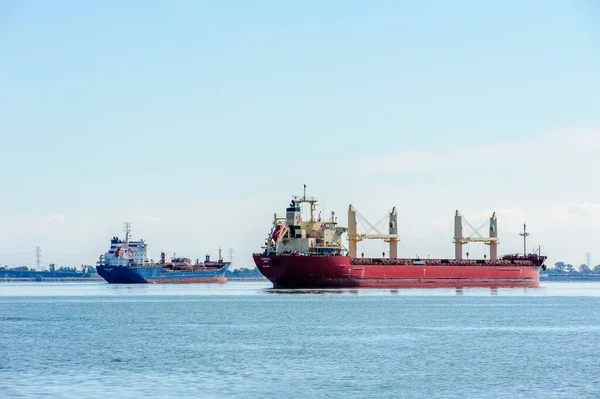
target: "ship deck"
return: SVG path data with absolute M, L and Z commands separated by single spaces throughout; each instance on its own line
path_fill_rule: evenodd
M 308 257 L 321 258 L 332 257 L 349 258 L 350 265 L 377 266 L 491 266 L 495 267 L 502 266 L 530 266 L 537 267 L 542 266 L 545 257 L 535 259 L 527 257 L 491 260 L 489 259 L 464 259 L 460 260 L 444 258 L 429 258 L 425 259 L 417 258 L 350 258 L 344 255 L 295 254 L 291 253 L 274 254 L 254 253 L 255 257 L 265 256 L 270 257 L 274 256 L 281 257 L 300 257 L 304 258 Z
M 493 260 L 479 259 L 475 259 L 471 260 L 467 259 L 460 260 L 452 259 L 435 259 L 401 258 L 392 259 L 386 258 L 353 258 L 349 260 L 351 265 L 374 265 L 383 266 L 387 265 L 394 266 L 403 265 L 410 266 L 414 266 L 418 265 L 423 266 L 509 266 L 513 265 L 528 266 L 538 266 L 529 259 L 512 259 L 508 260 L 504 259 Z

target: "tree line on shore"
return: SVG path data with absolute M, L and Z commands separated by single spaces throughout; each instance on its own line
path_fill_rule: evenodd
M 83 265 L 79 268 L 75 267 L 60 266 L 58 267 L 54 264 L 50 264 L 46 272 L 72 273 L 95 274 L 96 272 L 95 267 L 88 265 Z M 226 277 L 235 278 L 260 278 L 263 276 L 255 266 L 254 268 L 244 268 L 228 270 L 225 275 Z M 23 266 L 10 267 L 0 266 L 0 270 L 7 272 L 41 272 L 38 270 L 22 265 Z
M 231 269 L 226 272 L 225 277 L 228 278 L 262 278 L 263 276 L 260 272 L 255 266 L 254 268 L 250 269 L 249 268 Z
M 62 273 L 76 273 L 91 274 L 96 273 L 95 267 L 88 265 L 83 265 L 79 268 L 76 267 L 60 266 L 57 267 L 54 263 L 51 263 L 46 270 L 38 270 L 34 268 L 30 268 L 24 265 L 12 267 L 4 266 L 0 266 L 0 270 L 8 271 L 21 272 L 36 272 L 45 271 L 55 273 L 55 272 Z
M 556 262 L 552 268 L 547 268 L 545 273 L 554 274 L 600 274 L 600 265 L 598 265 L 591 267 L 586 264 L 581 264 L 577 269 L 571 264 L 566 264 L 563 262 Z

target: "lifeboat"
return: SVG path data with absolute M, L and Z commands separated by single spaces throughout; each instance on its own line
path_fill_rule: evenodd
M 283 232 L 285 228 L 286 227 L 282 224 L 277 224 L 274 229 L 272 235 L 271 233 L 271 238 L 275 241 L 277 241 L 278 238 Z

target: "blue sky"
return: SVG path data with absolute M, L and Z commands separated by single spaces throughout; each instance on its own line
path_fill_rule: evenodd
M 1 141 L 0 250 L 5 254 L 0 263 L 31 262 L 34 246 L 43 246 L 45 262 L 93 263 L 113 235 L 121 234 L 123 220 L 131 220 L 135 233 L 148 239 L 151 252 L 174 251 L 194 257 L 216 251 L 215 246 L 234 247 L 239 266 L 248 266 L 251 252 L 260 248 L 274 211 L 282 212 L 291 195 L 299 193 L 304 182 L 328 210 L 335 209 L 342 219 L 349 201 L 377 221 L 393 205 L 398 206 L 406 251 L 452 256 L 451 214 L 457 208 L 481 218 L 493 208 L 500 211 L 500 235 L 506 233 L 504 252 L 518 251 L 518 230 L 525 218 L 537 234 L 537 243 L 553 248 L 551 259 L 579 263 L 598 246 L 600 213 L 596 155 L 600 123 L 600 8 L 587 1 L 509 1 L 493 4 L 473 1 L 375 2 L 306 2 L 296 5 L 268 2 L 130 1 L 126 2 L 4 1 L 0 6 L 0 133 Z

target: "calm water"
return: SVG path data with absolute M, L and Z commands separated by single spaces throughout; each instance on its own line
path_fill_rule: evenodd
M 600 397 L 600 283 L 544 283 L 541 289 L 462 289 L 406 290 L 272 291 L 266 283 L 229 283 L 224 285 L 120 286 L 97 283 L 0 283 L 0 398 L 24 397 L 65 398 L 149 397 L 166 398 L 312 398 L 319 397 L 354 398 L 441 397 L 532 397 L 547 398 Z

